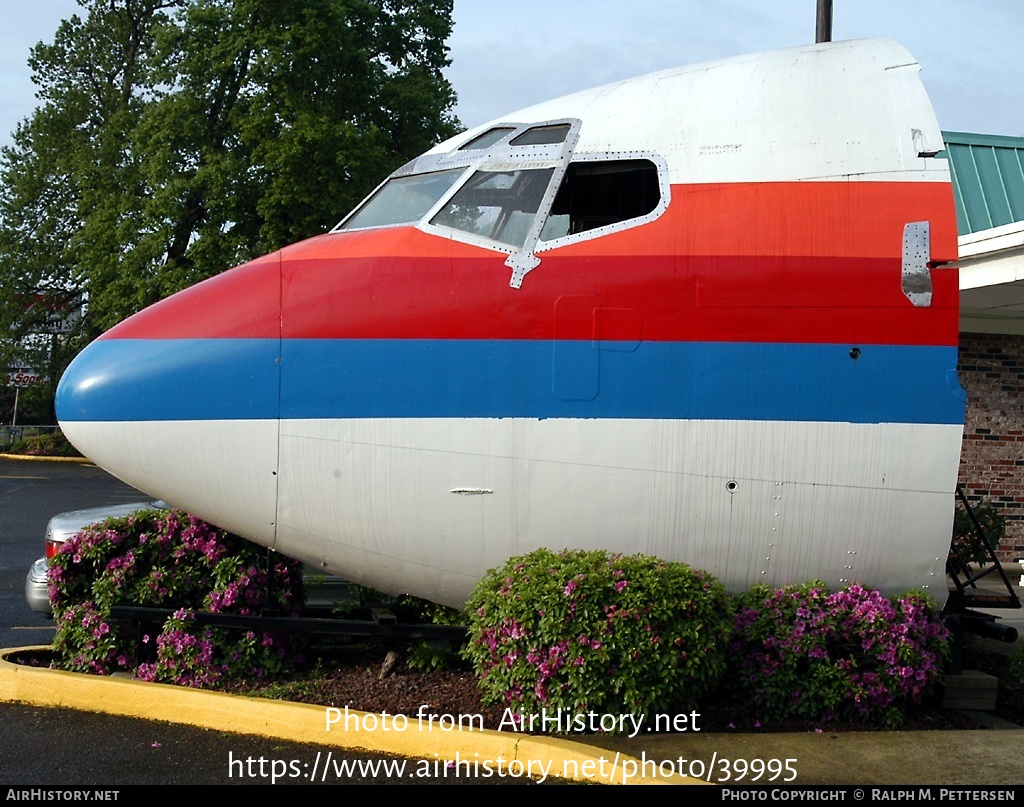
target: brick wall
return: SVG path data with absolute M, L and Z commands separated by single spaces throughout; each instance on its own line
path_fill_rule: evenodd
M 1006 533 L 998 554 L 1002 559 L 1013 560 L 1024 557 L 1024 337 L 982 334 L 962 333 L 960 337 L 959 380 L 969 395 L 959 476 L 971 502 L 981 495 L 1001 510 L 1006 520 Z

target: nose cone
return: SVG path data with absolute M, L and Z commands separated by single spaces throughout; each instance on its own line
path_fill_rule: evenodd
M 101 338 L 89 345 L 70 365 L 58 385 L 56 405 L 60 425 L 82 422 L 117 423 L 171 421 L 260 420 L 276 418 L 278 410 L 279 340 L 270 338 L 225 338 L 135 339 Z
M 84 454 L 108 471 L 151 495 L 267 545 L 274 543 L 280 362 L 280 257 L 276 254 L 220 275 L 163 301 L 126 320 L 87 347 L 70 365 L 58 385 L 56 403 L 58 421 L 69 440 Z

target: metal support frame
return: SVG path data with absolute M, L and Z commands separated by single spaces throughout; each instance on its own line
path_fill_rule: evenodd
M 972 610 L 969 606 L 997 609 L 1022 607 L 1020 600 L 995 553 L 994 547 L 966 497 L 961 484 L 956 485 L 956 494 L 971 520 L 974 529 L 967 537 L 969 542 L 966 546 L 958 544 L 956 535 L 952 537 L 945 569 L 956 590 L 951 590 L 943 611 L 943 620 L 951 634 L 951 647 L 950 672 L 958 675 L 962 670 L 962 655 L 965 635 L 969 633 L 1009 643 L 1015 642 L 1019 636 L 1017 630 L 1011 626 L 999 623 L 996 616 Z M 1006 594 L 984 594 L 978 589 L 977 582 L 992 573 L 998 574 L 1006 588 Z M 980 555 L 986 559 L 984 566 L 976 573 L 970 568 L 971 558 Z
M 246 615 L 197 611 L 194 618 L 197 624 L 228 628 L 325 635 L 368 636 L 415 640 L 463 641 L 468 633 L 465 627 L 428 624 L 401 624 L 388 611 L 374 611 L 370 620 L 346 620 L 325 618 L 285 617 L 270 614 Z M 142 624 L 162 624 L 174 614 L 174 609 L 127 605 L 119 605 L 111 608 L 111 616 L 114 620 Z
M 974 529 L 968 536 L 969 545 L 965 547 L 952 540 L 946 563 L 946 571 L 956 589 L 951 591 L 946 611 L 963 610 L 969 605 L 982 606 L 990 608 L 1021 608 L 1020 599 L 996 555 L 994 547 L 972 508 L 961 485 L 957 484 L 955 493 L 968 514 Z M 994 573 L 998 575 L 1006 589 L 1006 594 L 983 595 L 978 591 L 977 581 Z M 970 558 L 979 554 L 985 558 L 984 566 L 976 572 L 971 569 Z

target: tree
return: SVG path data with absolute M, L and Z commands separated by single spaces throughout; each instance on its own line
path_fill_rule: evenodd
M 41 103 L 0 157 L 0 325 L 10 333 L 2 355 L 45 367 L 54 380 L 85 342 L 151 302 L 251 258 L 330 228 L 393 168 L 457 131 L 453 91 L 444 76 L 453 0 L 79 0 L 84 12 L 62 23 L 52 43 L 36 45 L 29 60 Z M 24 337 L 49 330 L 56 310 L 85 312 L 67 333 L 41 340 Z

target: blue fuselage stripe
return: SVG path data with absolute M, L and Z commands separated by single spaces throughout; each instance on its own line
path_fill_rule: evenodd
M 68 421 L 116 421 L 352 418 L 585 418 L 746 420 L 963 424 L 965 402 L 955 378 L 957 348 L 944 347 L 805 344 L 790 343 L 616 342 L 514 340 L 292 340 L 258 339 L 137 340 L 106 339 L 91 344 L 72 364 L 58 389 L 58 418 Z

